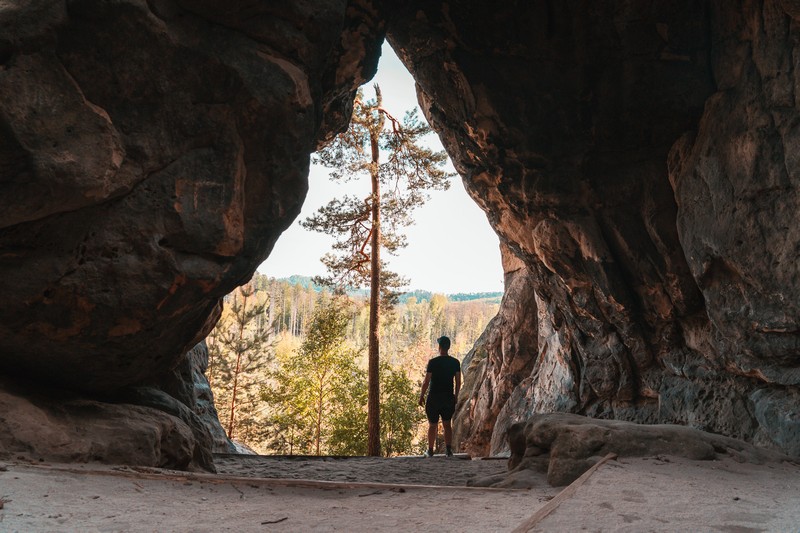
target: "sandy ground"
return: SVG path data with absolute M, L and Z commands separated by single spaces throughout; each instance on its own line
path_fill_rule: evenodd
M 459 454 L 452 459 L 437 455 L 430 459 L 418 457 L 400 457 L 385 459 L 362 457 L 335 458 L 329 457 L 298 457 L 215 455 L 215 464 L 219 474 L 252 477 L 302 479 L 313 479 L 345 482 L 408 483 L 422 485 L 466 486 L 468 480 L 507 472 L 507 459 L 464 460 L 467 456 Z
M 419 484 L 486 475 L 504 469 L 504 461 L 411 458 L 403 459 L 330 459 L 220 458 L 218 475 L 185 473 L 155 469 L 14 462 L 0 464 L 0 532 L 154 531 L 511 531 L 528 522 L 535 513 L 550 513 L 529 526 L 531 531 L 718 531 L 737 533 L 764 531 L 800 531 L 800 468 L 790 464 L 755 466 L 726 461 L 696 462 L 672 457 L 624 459 L 605 463 L 580 484 L 557 497 L 561 490 L 545 487 L 528 490 L 496 490 L 451 486 L 430 487 Z M 308 477 L 326 481 L 273 478 Z
M 740 464 L 730 459 L 719 461 L 698 461 L 664 456 L 657 458 L 625 458 L 607 463 L 596 471 L 578 490 L 532 530 L 539 532 L 564 531 L 613 531 L 617 532 L 678 531 L 744 533 L 769 532 L 800 533 L 800 467 L 786 463 L 765 465 Z

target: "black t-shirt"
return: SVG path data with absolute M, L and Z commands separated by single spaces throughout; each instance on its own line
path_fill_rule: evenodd
M 430 394 L 442 395 L 443 394 L 454 394 L 454 378 L 456 374 L 460 372 L 460 362 L 455 358 L 448 355 L 441 355 L 429 360 L 427 366 L 426 373 L 431 373 Z

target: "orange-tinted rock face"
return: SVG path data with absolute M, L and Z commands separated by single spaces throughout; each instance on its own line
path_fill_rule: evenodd
M 298 212 L 307 190 L 308 160 L 318 141 L 345 124 L 354 89 L 374 72 L 379 51 L 379 22 L 372 17 L 368 3 L 328 2 L 216 2 L 71 0 L 65 1 L 5 2 L 0 9 L 0 246 L 0 367 L 80 389 L 109 391 L 161 375 L 216 322 L 219 298 L 248 278 Z
M 798 22 L 790 17 L 792 2 L 532 2 L 523 4 L 417 2 L 388 16 L 388 37 L 416 78 L 422 106 L 452 155 L 473 198 L 483 207 L 504 244 L 525 263 L 527 282 L 512 281 L 508 290 L 534 292 L 536 305 L 518 306 L 531 296 L 507 294 L 494 337 L 487 332 L 475 352 L 485 359 L 463 398 L 456 429 L 471 449 L 484 452 L 503 447 L 502 428 L 533 413 L 552 409 L 645 422 L 679 422 L 800 453 L 800 425 L 797 420 L 800 340 L 800 236 L 793 221 L 800 205 L 800 148 L 797 86 Z M 537 333 L 539 343 L 519 345 L 531 363 L 507 367 L 510 353 L 496 338 L 528 336 Z

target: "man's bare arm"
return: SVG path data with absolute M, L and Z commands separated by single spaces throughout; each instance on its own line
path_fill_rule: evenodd
M 455 374 L 455 397 L 458 398 L 459 393 L 461 386 L 461 373 L 459 370 L 459 372 Z
M 423 407 L 425 406 L 425 397 L 431 378 L 431 372 L 427 372 L 423 382 L 420 396 L 418 404 Z

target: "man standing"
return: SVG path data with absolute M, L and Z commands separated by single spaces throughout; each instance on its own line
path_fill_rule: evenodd
M 451 344 L 449 337 L 443 336 L 437 339 L 440 356 L 429 359 L 419 401 L 419 406 L 424 406 L 429 423 L 428 434 L 428 448 L 424 457 L 432 457 L 434 444 L 438 431 L 438 421 L 440 416 L 443 424 L 447 457 L 452 456 L 452 434 L 451 419 L 455 410 L 456 401 L 461 385 L 460 362 L 447 354 Z M 430 391 L 426 399 L 426 394 L 430 385 Z

